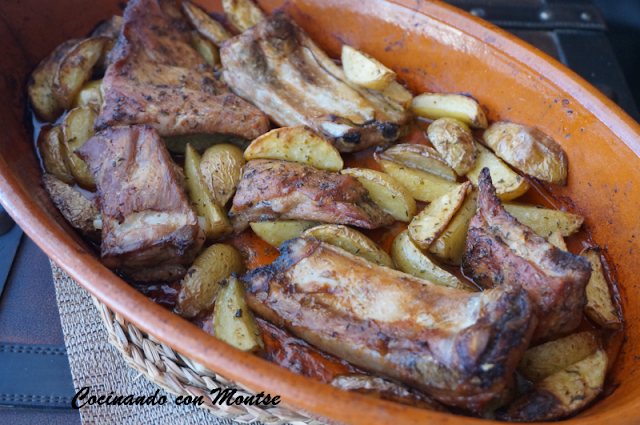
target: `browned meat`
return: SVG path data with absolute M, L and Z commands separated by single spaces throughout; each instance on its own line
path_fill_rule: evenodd
M 276 219 L 309 220 L 350 225 L 366 228 L 375 228 L 393 223 L 394 218 L 382 210 L 369 199 L 367 190 L 354 177 L 319 170 L 311 166 L 302 165 L 298 163 L 276 160 L 252 160 L 246 164 L 243 177 L 237 189 L 230 215 L 233 227 L 237 231 L 245 230 L 249 223 Z
M 98 188 L 103 218 L 101 253 L 104 265 L 136 281 L 174 280 L 184 275 L 204 242 L 204 235 L 198 224 L 197 216 L 178 181 L 179 177 L 176 168 L 157 131 L 146 125 L 138 125 L 130 127 L 111 128 L 99 133 L 88 141 L 76 152 L 88 165 Z
M 139 124 L 148 124 L 157 129 L 163 137 L 189 134 L 216 133 L 234 134 L 247 139 L 253 139 L 269 130 L 268 118 L 259 110 L 230 92 L 206 64 L 204 60 L 189 44 L 189 28 L 179 9 L 172 0 L 131 0 L 125 10 L 121 35 L 111 55 L 112 63 L 109 67 L 103 80 L 104 102 L 98 123 L 99 127 Z
M 288 242 L 280 248 L 281 255 L 273 264 L 253 270 L 243 278 L 247 286 L 246 301 L 253 311 L 323 350 L 364 368 L 398 380 L 423 391 L 444 403 L 477 410 L 503 390 L 528 344 L 536 322 L 529 296 L 524 289 L 472 292 L 446 288 L 385 267 L 378 266 L 339 248 L 313 239 L 298 238 Z
M 534 340 L 574 330 L 580 324 L 583 308 L 587 302 L 585 288 L 590 278 L 591 270 L 589 263 L 586 259 L 558 249 L 507 213 L 495 193 L 488 168 L 484 168 L 480 176 L 480 189 L 477 212 L 471 221 L 467 236 L 466 251 L 463 260 L 463 269 L 466 275 L 472 278 L 476 283 L 485 288 L 524 288 L 529 292 L 538 311 L 538 326 L 534 335 Z
M 381 95 L 349 82 L 342 71 L 309 37 L 295 22 L 291 16 L 280 12 L 264 20 L 242 34 L 224 42 L 221 51 L 224 78 L 237 94 L 251 102 L 269 115 L 271 119 L 281 126 L 307 125 L 333 142 L 340 152 L 358 151 L 373 146 L 383 145 L 396 140 L 405 132 L 411 114 L 397 109 Z

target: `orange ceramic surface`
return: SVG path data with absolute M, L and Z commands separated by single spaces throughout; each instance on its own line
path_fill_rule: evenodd
M 635 358 L 640 355 L 640 329 L 636 324 L 640 317 L 640 290 L 634 280 L 640 273 L 640 264 L 634 257 L 640 250 L 640 127 L 611 101 L 571 71 L 534 48 L 483 21 L 437 1 L 411 0 L 289 0 L 284 7 L 331 56 L 338 57 L 342 42 L 364 50 L 395 70 L 413 91 L 463 92 L 473 94 L 485 109 L 490 120 L 508 120 L 533 126 L 548 134 L 564 147 L 569 159 L 569 181 L 567 187 L 551 189 L 559 207 L 565 205 L 585 215 L 587 227 L 596 243 L 606 247 L 605 254 L 620 285 L 622 306 L 627 320 L 627 341 L 609 379 L 620 386 L 594 406 L 567 422 L 586 424 L 627 424 L 640 422 L 640 372 L 636 372 Z M 281 395 L 287 403 L 332 423 L 371 424 L 393 423 L 414 424 L 464 424 L 489 422 L 420 410 L 341 391 L 284 370 L 257 357 L 239 351 L 211 337 L 199 329 L 145 298 L 101 265 L 55 209 L 40 184 L 40 169 L 25 116 L 25 87 L 30 71 L 57 45 L 68 38 L 86 35 L 98 21 L 120 11 L 116 0 L 95 1 L 71 0 L 17 0 L 0 2 L 0 176 L 0 201 L 34 241 L 78 282 L 114 310 L 129 318 L 133 323 L 215 371 L 255 389 Z M 260 5 L 269 12 L 283 5 L 283 0 L 261 0 Z M 220 10 L 220 1 L 196 0 L 210 10 Z

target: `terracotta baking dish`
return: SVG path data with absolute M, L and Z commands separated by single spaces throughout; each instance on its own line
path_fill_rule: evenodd
M 640 126 L 605 96 L 555 60 L 484 21 L 436 1 L 392 0 L 291 0 L 284 6 L 330 55 L 338 58 L 341 44 L 348 43 L 365 50 L 392 67 L 414 92 L 432 91 L 472 93 L 485 108 L 491 121 L 505 119 L 537 127 L 563 145 L 570 159 L 569 185 L 551 191 L 560 206 L 564 204 L 586 216 L 586 225 L 596 243 L 606 247 L 606 256 L 621 287 L 621 300 L 627 323 L 627 340 L 610 378 L 614 392 L 569 422 L 585 424 L 624 424 L 640 422 L 640 373 L 636 374 L 635 360 L 640 354 L 640 327 L 636 326 L 640 313 L 640 290 L 634 280 L 640 272 L 640 264 L 635 258 L 640 249 Z M 0 7 L 0 200 L 19 224 L 46 253 L 92 294 L 141 328 L 213 370 L 250 387 L 281 395 L 283 400 L 326 421 L 355 424 L 412 423 L 449 424 L 480 423 L 471 418 L 440 414 L 346 393 L 289 372 L 256 357 L 227 346 L 150 301 L 103 267 L 57 212 L 39 183 L 41 173 L 25 115 L 25 90 L 27 78 L 38 62 L 63 40 L 87 34 L 98 21 L 121 11 L 118 1 L 59 0 L 52 2 L 37 0 L 1 1 Z M 267 12 L 283 5 L 281 0 L 264 0 L 259 3 Z M 219 1 L 198 1 L 210 10 L 220 10 Z

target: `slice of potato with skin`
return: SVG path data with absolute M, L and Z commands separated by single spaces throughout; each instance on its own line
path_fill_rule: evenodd
M 568 162 L 566 154 L 560 145 L 537 129 L 517 124 L 503 122 L 499 122 L 491 125 L 483 134 L 483 139 L 496 155 L 512 166 L 526 174 L 550 183 L 566 185 L 568 170 Z
M 460 121 L 450 118 L 440 118 L 432 123 L 428 128 L 427 132 L 429 139 L 447 164 L 459 175 L 463 175 L 473 168 L 476 162 L 477 156 L 477 150 L 473 138 L 467 125 Z
M 75 154 L 75 151 L 81 148 L 85 142 L 95 135 L 94 128 L 98 115 L 92 105 L 86 105 L 71 110 L 66 116 L 62 124 L 63 134 L 63 142 L 65 146 L 68 163 L 71 173 L 78 185 L 86 190 L 95 191 L 96 189 L 95 183 L 86 163 Z
M 382 92 L 388 102 L 395 108 L 399 110 L 405 110 L 409 108 L 412 103 L 413 97 L 412 93 L 399 83 L 393 80 Z
M 382 159 L 381 157 L 374 154 L 376 160 L 385 173 L 390 175 L 403 184 L 413 197 L 414 199 L 425 202 L 431 202 L 447 193 L 460 184 L 442 178 L 431 173 L 409 167 L 394 161 Z
M 497 418 L 501 420 L 519 422 L 530 422 L 553 421 L 578 412 L 584 408 L 590 403 L 602 392 L 608 363 L 607 355 L 603 350 L 599 350 L 578 363 L 573 364 L 535 384 L 533 388 L 522 395 L 504 410 L 497 413 Z
M 260 159 L 271 159 L 289 161 L 313 166 L 318 169 L 336 172 L 341 170 L 344 164 L 339 152 L 332 144 L 313 131 L 310 127 L 302 125 L 275 129 L 255 139 L 244 152 L 245 160 Z
M 203 229 L 208 240 L 215 240 L 225 236 L 233 231 L 226 214 L 220 205 L 216 201 L 209 191 L 202 177 L 200 166 L 201 161 L 200 156 L 190 145 L 187 145 L 185 159 L 185 174 L 187 182 L 187 190 L 190 202 L 195 206 L 198 216 L 204 218 L 203 228 Z
M 542 237 L 548 238 L 555 230 L 559 229 L 563 237 L 569 236 L 577 232 L 582 225 L 584 218 L 579 215 L 559 210 L 553 210 L 538 206 L 524 204 L 511 202 L 504 202 L 503 205 L 506 211 L 521 223 L 529 227 Z
M 64 109 L 69 109 L 78 93 L 91 76 L 95 65 L 101 57 L 105 43 L 110 40 L 108 37 L 98 37 L 84 40 L 75 45 L 65 56 L 60 63 L 53 80 L 53 95 L 60 106 Z
M 354 255 L 360 256 L 376 264 L 394 269 L 396 268 L 394 263 L 390 256 L 373 241 L 361 233 L 346 226 L 333 224 L 324 224 L 307 230 L 300 235 L 304 238 L 313 237 L 332 245 L 337 246 L 345 250 Z
M 43 174 L 42 181 L 45 189 L 56 207 L 71 226 L 79 230 L 85 236 L 97 242 L 101 241 L 101 233 L 94 227 L 93 222 L 100 216 L 100 212 L 92 202 L 75 189 L 67 184 L 61 181 L 51 174 Z
M 225 206 L 234 193 L 242 177 L 245 162 L 242 150 L 233 145 L 227 144 L 219 144 L 211 147 L 207 149 L 202 157 L 200 164 L 200 170 L 204 181 L 207 187 L 220 206 Z
M 181 7 L 187 19 L 196 30 L 206 39 L 214 43 L 217 47 L 221 46 L 222 42 L 233 37 L 233 35 L 224 28 L 222 24 L 212 18 L 203 10 L 189 1 L 183 1 Z
M 529 190 L 530 186 L 526 179 L 519 175 L 511 169 L 488 149 L 476 142 L 475 143 L 478 155 L 475 166 L 466 174 L 470 181 L 477 187 L 480 173 L 484 167 L 489 167 L 493 183 L 496 189 L 497 195 L 502 201 L 508 201 L 521 196 Z
M 92 104 L 95 110 L 100 110 L 103 102 L 102 91 L 102 80 L 95 80 L 89 82 L 84 85 L 78 93 L 73 102 L 72 108 L 76 108 L 82 106 Z
M 121 16 L 114 15 L 112 18 L 104 21 L 100 24 L 91 32 L 90 37 L 108 37 L 109 39 L 105 44 L 101 56 L 98 60 L 94 68 L 101 73 L 105 72 L 110 62 L 110 54 L 117 42 L 122 28 L 123 20 Z
M 223 9 L 232 24 L 242 33 L 264 19 L 266 15 L 259 7 L 250 0 L 223 0 L 222 3 Z
M 349 168 L 341 171 L 341 174 L 350 175 L 354 177 L 369 191 L 369 195 L 372 200 L 385 211 L 393 216 L 397 220 L 407 222 L 411 221 L 417 212 L 417 207 L 414 199 L 409 191 L 397 180 L 390 175 L 385 173 L 369 169 L 357 168 Z
M 458 176 L 453 169 L 449 167 L 439 153 L 434 149 L 428 146 L 415 144 L 400 144 L 392 147 L 383 152 L 380 156 L 385 159 L 389 159 L 400 163 L 407 166 L 435 174 L 448 180 L 456 182 Z
M 471 218 L 475 215 L 476 209 L 477 192 L 473 191 L 465 200 L 458 210 L 441 236 L 434 241 L 429 248 L 429 252 L 433 254 L 439 259 L 447 263 L 455 265 L 460 265 L 461 259 L 464 252 L 467 232 Z
M 371 56 L 348 45 L 342 45 L 341 60 L 345 75 L 350 81 L 362 87 L 377 91 L 384 91 L 396 78 L 396 73 Z
M 291 239 L 299 237 L 305 230 L 322 224 L 321 222 L 309 221 L 264 221 L 266 222 L 250 223 L 252 230 L 263 240 L 273 246 L 279 247 L 285 242 Z
M 592 270 L 592 274 L 586 289 L 586 293 L 588 302 L 584 309 L 584 311 L 591 320 L 600 326 L 607 329 L 618 329 L 622 327 L 621 321 L 617 314 L 617 310 L 612 301 L 610 289 L 603 272 L 602 262 L 600 256 L 600 248 L 586 248 L 580 255 L 588 259 L 591 264 Z
M 75 181 L 69 168 L 66 150 L 63 140 L 63 135 L 62 126 L 55 126 L 47 130 L 41 132 L 38 139 L 38 144 L 40 155 L 45 171 L 53 175 L 58 179 L 67 184 L 71 185 L 75 185 Z
M 244 268 L 243 260 L 239 252 L 233 247 L 223 244 L 214 244 L 204 250 L 195 260 L 183 279 L 175 311 L 179 315 L 185 318 L 191 319 L 202 313 L 209 312 L 214 306 L 215 301 L 221 288 L 220 282 L 230 277 L 232 273 L 241 273 Z
M 464 284 L 454 275 L 437 266 L 432 260 L 417 247 L 411 239 L 407 229 L 396 236 L 391 246 L 390 253 L 399 270 L 412 275 L 432 282 L 438 285 L 456 289 L 471 290 L 471 288 Z
M 220 56 L 218 48 L 214 44 L 208 40 L 199 35 L 198 31 L 193 31 L 190 36 L 190 44 L 205 60 L 207 64 L 211 65 L 215 65 L 220 64 Z
M 463 95 L 449 94 L 425 93 L 414 98 L 411 109 L 417 115 L 429 119 L 436 120 L 445 117 L 457 119 L 474 128 L 487 128 L 488 124 L 486 116 L 477 102 L 473 99 Z
M 561 232 L 560 229 L 555 229 L 548 238 L 548 242 L 560 249 L 566 251 L 568 251 L 568 249 Z
M 251 311 L 246 304 L 244 300 L 244 286 L 236 277 L 232 276 L 218 283 L 222 286 L 217 299 L 212 320 L 213 324 L 214 336 L 219 339 L 243 351 L 253 352 L 264 346 L 264 344 L 260 330 Z
M 596 352 L 600 347 L 601 342 L 599 333 L 595 331 L 588 331 L 575 334 L 528 349 L 524 354 L 519 364 L 518 368 L 523 375 L 535 383 L 573 364 L 581 361 Z
M 408 229 L 411 239 L 422 249 L 427 250 L 436 238 L 440 236 L 448 225 L 452 218 L 460 207 L 465 199 L 467 192 L 471 185 L 468 181 L 448 193 L 432 202 L 418 214 L 410 224 Z

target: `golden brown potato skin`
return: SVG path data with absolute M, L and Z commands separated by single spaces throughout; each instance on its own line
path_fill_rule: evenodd
M 75 181 L 71 173 L 68 162 L 65 146 L 63 142 L 63 132 L 61 126 L 56 126 L 48 130 L 41 132 L 38 142 L 39 151 L 45 171 L 53 175 L 65 183 L 70 185 L 74 185 Z
M 564 150 L 555 141 L 538 130 L 533 128 L 517 124 L 502 122 L 492 124 L 484 133 L 483 139 L 495 152 L 501 159 L 528 175 L 549 183 L 566 185 L 568 170 L 568 161 Z
M 440 118 L 432 123 L 428 129 L 428 135 L 429 139 L 448 165 L 455 170 L 458 175 L 464 175 L 474 167 L 477 157 L 477 152 L 473 137 L 465 124 L 457 120 L 449 118 Z
M 200 163 L 200 170 L 204 181 L 210 192 L 214 197 L 220 206 L 225 206 L 234 193 L 241 179 L 245 163 L 242 150 L 235 146 L 228 144 L 215 145 L 205 151 Z

